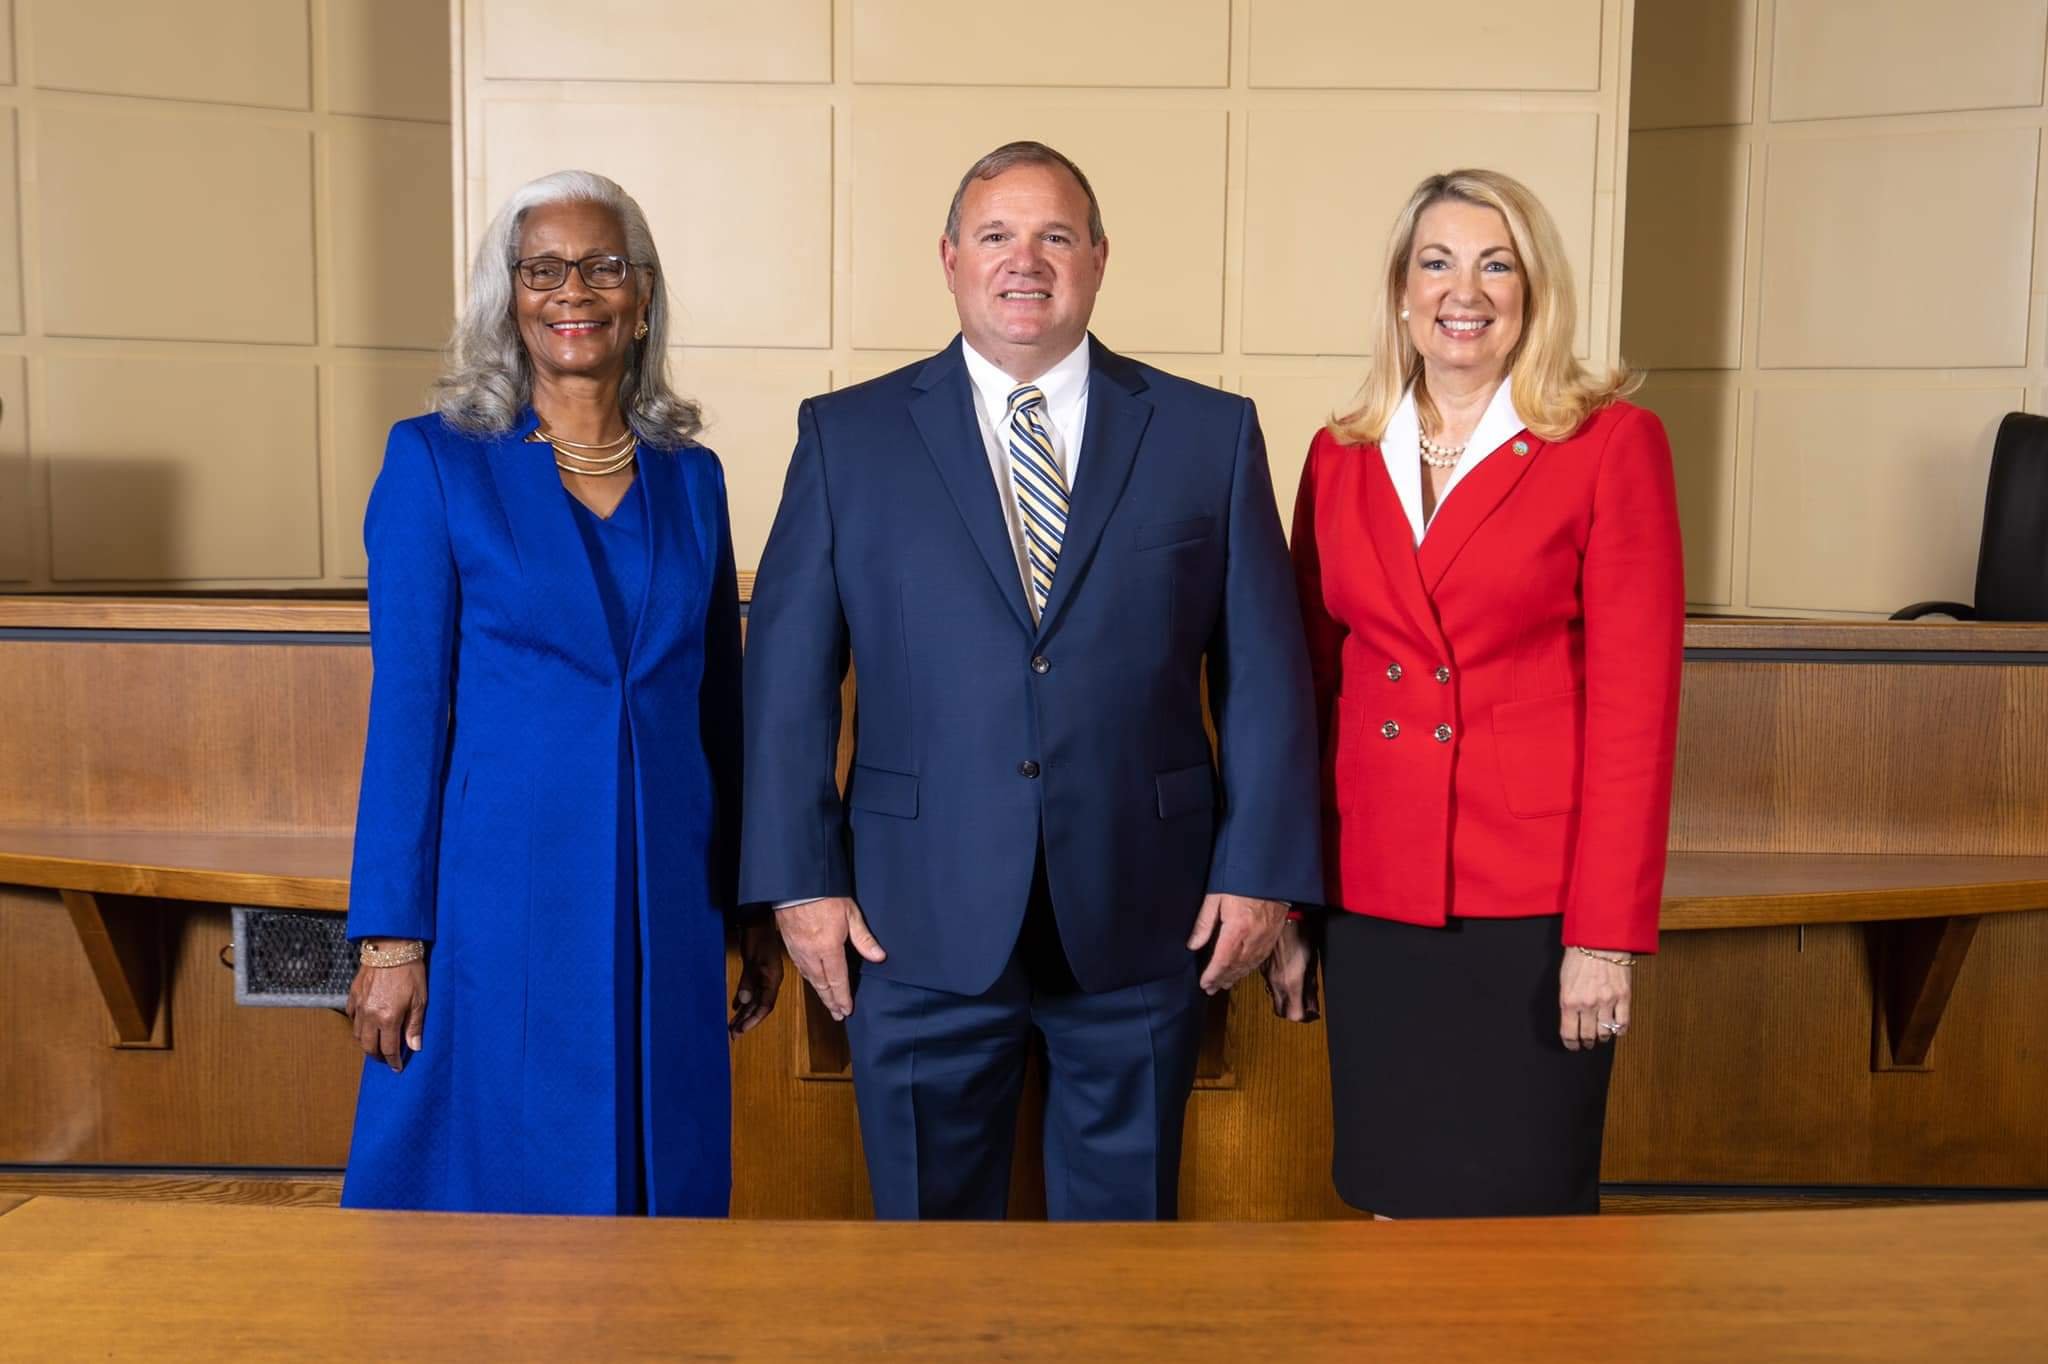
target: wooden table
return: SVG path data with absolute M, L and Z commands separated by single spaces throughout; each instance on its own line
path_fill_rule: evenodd
M 2048 1203 L 1872 1211 L 1446 1223 L 1316 1223 L 1137 1225 L 774 1223 L 492 1218 L 37 1199 L 0 1217 L 0 1359 L 617 1359 L 632 1358 L 985 1360 L 1331 1359 L 1532 1360 L 2039 1360 L 2048 1341 Z

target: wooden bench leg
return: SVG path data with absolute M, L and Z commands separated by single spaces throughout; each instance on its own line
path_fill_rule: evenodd
M 1927 1056 L 1980 922 L 1979 916 L 1962 916 L 1947 918 L 1898 921 L 1870 926 L 1881 935 L 1877 955 L 1878 975 L 1873 1036 L 1873 1070 L 1927 1069 Z
M 65 889 L 61 895 L 109 1013 L 115 1036 L 116 1048 L 166 1049 L 170 1046 L 167 977 L 162 931 L 164 917 L 159 907 L 136 897 Z

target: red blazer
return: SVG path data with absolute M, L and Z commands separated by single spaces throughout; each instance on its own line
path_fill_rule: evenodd
M 1474 469 L 1447 495 L 1418 548 L 1377 446 L 1349 446 L 1318 432 L 1299 489 L 1292 544 L 1321 721 L 1326 891 L 1331 905 L 1399 921 L 1440 926 L 1450 917 L 1564 916 L 1564 943 L 1614 950 L 1654 951 L 1665 864 L 1682 646 L 1683 572 L 1669 443 L 1655 415 L 1619 401 L 1594 414 L 1570 439 L 1550 444 L 1525 431 Z

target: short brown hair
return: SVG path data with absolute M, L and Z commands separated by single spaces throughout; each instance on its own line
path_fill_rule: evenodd
M 1084 172 L 1068 157 L 1046 144 L 1029 140 L 1010 142 L 988 153 L 975 162 L 962 177 L 950 204 L 945 227 L 945 237 L 957 246 L 959 239 L 959 218 L 965 191 L 973 181 L 992 179 L 1016 167 L 1030 165 L 1058 166 L 1072 175 L 1084 193 L 1089 207 L 1088 228 L 1091 245 L 1100 244 L 1106 236 L 1097 196 Z

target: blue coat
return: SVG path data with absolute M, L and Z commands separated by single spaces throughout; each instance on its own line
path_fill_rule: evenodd
M 374 678 L 351 882 L 348 935 L 414 937 L 432 941 L 424 1047 L 396 1074 L 375 1059 L 365 1066 L 343 1203 L 353 1206 L 577 1213 L 637 1211 L 642 1201 L 657 1214 L 724 1215 L 730 1190 L 730 1082 L 724 1006 L 723 911 L 733 905 L 739 785 L 739 609 L 722 470 L 708 449 L 644 450 L 638 465 L 649 523 L 649 580 L 624 675 L 567 493 L 529 412 L 516 431 L 497 438 L 471 438 L 430 415 L 394 426 L 366 518 Z M 621 873 L 621 837 L 638 850 L 637 895 Z M 638 786 L 621 794 L 623 723 Z
M 1041 838 L 1052 905 L 1075 978 L 1089 992 L 1121 988 L 1185 969 L 1187 937 L 1206 891 L 1309 902 L 1320 898 L 1317 736 L 1302 625 L 1257 418 L 1248 400 L 1170 376 L 1092 345 L 1087 419 L 1067 529 L 1043 621 L 1033 624 L 956 342 L 931 360 L 803 404 L 792 466 L 751 604 L 746 672 L 748 782 L 741 893 L 746 902 L 854 895 L 889 958 L 864 972 L 961 995 L 985 992 L 1003 969 L 1021 930 Z M 833 783 L 840 680 L 850 654 L 858 679 L 857 749 L 844 803 Z M 1204 723 L 1204 676 L 1221 754 L 1218 777 Z

